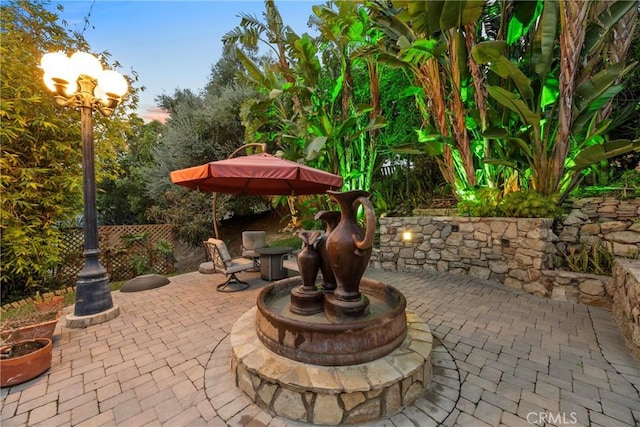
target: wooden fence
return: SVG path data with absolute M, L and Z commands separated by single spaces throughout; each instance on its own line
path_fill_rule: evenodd
M 173 247 L 171 225 L 165 224 L 158 225 L 141 225 L 99 226 L 100 262 L 107 271 L 111 281 L 127 280 L 140 274 L 150 273 L 167 274 L 173 272 L 174 266 L 173 250 L 169 255 L 159 249 L 159 243 L 164 240 Z M 84 266 L 84 232 L 82 228 L 70 228 L 65 230 L 64 237 L 63 260 L 55 272 L 56 283 L 72 285 L 76 282 L 78 274 Z

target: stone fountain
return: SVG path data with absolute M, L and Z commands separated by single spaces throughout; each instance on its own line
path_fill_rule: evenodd
M 299 234 L 305 245 L 298 255 L 300 276 L 282 280 L 264 288 L 259 294 L 256 307 L 247 312 L 235 323 L 231 334 L 232 370 L 237 385 L 256 403 L 277 415 L 314 424 L 335 425 L 370 421 L 392 414 L 412 402 L 428 386 L 431 374 L 432 336 L 426 323 L 412 313 L 406 311 L 406 301 L 402 293 L 390 285 L 363 277 L 371 255 L 376 225 L 375 215 L 366 191 L 328 192 L 331 199 L 339 204 L 340 212 L 321 212 L 318 216 L 325 224 L 325 234 L 307 230 Z M 359 205 L 364 208 L 366 223 L 364 232 L 357 224 L 356 212 Z M 318 280 L 318 271 L 322 271 L 322 280 Z

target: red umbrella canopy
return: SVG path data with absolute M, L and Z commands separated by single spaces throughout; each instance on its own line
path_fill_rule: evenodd
M 235 157 L 185 169 L 172 171 L 170 175 L 172 183 L 201 191 L 234 194 L 265 195 L 293 195 L 320 194 L 328 190 L 340 190 L 343 180 L 340 176 L 291 161 L 279 158 L 267 153 L 259 153 L 254 155 Z

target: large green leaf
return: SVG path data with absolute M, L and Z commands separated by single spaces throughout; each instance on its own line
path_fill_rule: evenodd
M 477 44 L 472 50 L 472 56 L 479 64 L 490 64 L 490 69 L 501 77 L 505 78 L 509 77 L 513 80 L 524 99 L 533 99 L 534 94 L 531 85 L 531 81 L 518 67 L 502 54 L 506 47 L 506 43 L 502 41 L 488 41 Z
M 575 88 L 574 105 L 578 114 L 588 108 L 593 101 L 605 93 L 608 88 L 617 80 L 634 68 L 637 63 L 625 64 L 623 60 L 604 69 Z
M 439 20 L 440 29 L 444 31 L 452 28 L 456 28 L 466 24 L 476 22 L 482 13 L 484 4 L 484 0 L 446 0 Z
M 535 71 L 541 76 L 545 76 L 549 70 L 554 57 L 554 51 L 556 40 L 556 34 L 558 30 L 558 20 L 559 8 L 556 0 L 545 0 L 542 15 L 540 19 L 540 24 L 535 35 L 534 44 L 534 48 L 531 61 L 535 66 Z
M 517 146 L 529 159 L 533 159 L 533 154 L 529 145 L 526 141 L 521 138 L 508 136 L 508 130 L 501 128 L 490 128 L 482 134 L 487 139 L 494 139 L 503 140 L 513 144 Z
M 246 55 L 240 48 L 236 48 L 236 54 L 238 59 L 245 68 L 247 73 L 254 83 L 259 84 L 263 84 L 268 81 L 267 77 L 264 75 L 262 71 L 253 60 Z
M 483 64 L 490 63 L 498 60 L 502 55 L 507 46 L 504 41 L 487 41 L 479 43 L 473 47 L 471 53 L 476 62 Z
M 294 44 L 294 51 L 296 54 L 296 58 L 298 61 L 298 66 L 303 70 L 307 86 L 317 86 L 318 78 L 321 72 L 321 65 L 317 55 L 317 49 L 316 47 L 307 35 L 306 35 L 298 39 Z
M 532 126 L 539 126 L 540 120 L 539 114 L 533 112 L 529 108 L 516 94 L 497 86 L 490 86 L 488 89 L 490 96 L 497 100 L 500 104 L 519 115 L 522 122 Z
M 601 44 L 607 40 L 607 35 L 620 20 L 625 15 L 633 8 L 638 6 L 638 0 L 621 0 L 612 4 L 599 15 L 597 21 L 591 22 L 587 29 L 581 54 L 582 58 L 595 52 Z
M 503 56 L 501 56 L 496 63 L 491 64 L 491 69 L 502 77 L 509 76 L 517 86 L 520 93 L 524 99 L 533 99 L 534 95 L 531 85 L 531 80 L 514 64 L 510 60 Z
M 483 163 L 488 164 L 499 166 L 505 166 L 510 168 L 517 169 L 518 167 L 517 163 L 506 159 L 492 158 L 483 158 L 482 161 Z
M 312 160 L 316 158 L 326 143 L 329 137 L 323 136 L 319 136 L 309 143 L 305 150 L 306 154 L 306 160 Z
M 580 170 L 598 162 L 629 152 L 633 150 L 640 151 L 640 140 L 631 141 L 631 140 L 624 139 L 620 140 L 609 141 L 602 144 L 592 145 L 583 149 L 574 159 L 575 163 L 571 168 L 573 170 Z
M 536 1 L 518 1 L 512 3 L 513 11 L 512 18 L 509 20 L 507 32 L 507 42 L 509 45 L 513 45 L 526 36 L 531 26 L 539 16 L 539 12 L 541 0 Z

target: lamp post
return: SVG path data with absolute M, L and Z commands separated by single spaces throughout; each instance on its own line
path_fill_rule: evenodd
M 55 100 L 59 106 L 78 108 L 81 114 L 83 158 L 84 231 L 85 237 L 84 250 L 85 264 L 78 276 L 74 313 L 67 317 L 67 327 L 82 327 L 107 321 L 119 315 L 119 308 L 113 305 L 106 269 L 99 262 L 98 224 L 97 220 L 93 128 L 93 111 L 96 110 L 105 116 L 109 117 L 128 89 L 128 84 L 122 75 L 112 70 L 103 70 L 101 63 L 95 56 L 84 52 L 76 52 L 70 58 L 60 52 L 45 54 L 41 60 L 41 67 L 44 71 L 44 81 L 47 87 L 55 93 Z

